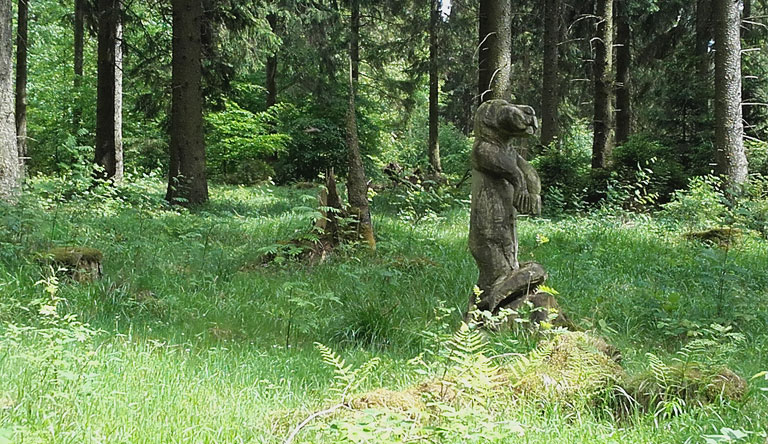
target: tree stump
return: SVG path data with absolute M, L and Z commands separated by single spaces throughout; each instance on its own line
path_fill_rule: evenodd
M 100 279 L 102 274 L 102 262 L 103 256 L 102 252 L 94 248 L 72 246 L 68 247 L 58 247 L 47 251 L 44 255 L 46 264 L 54 267 L 57 271 L 60 270 L 77 282 L 90 282 Z

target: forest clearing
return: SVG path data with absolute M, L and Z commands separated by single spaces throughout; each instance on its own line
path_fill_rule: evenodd
M 242 0 L 0 0 L 0 209 L 0 443 L 270 443 L 605 443 L 768 444 L 768 26 L 765 0 L 429 0 Z

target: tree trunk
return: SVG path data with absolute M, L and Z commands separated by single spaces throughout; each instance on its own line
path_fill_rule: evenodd
M 95 151 L 95 163 L 103 169 L 97 176 L 119 182 L 123 179 L 122 118 L 122 0 L 99 0 L 98 61 L 97 112 Z
M 622 144 L 627 141 L 631 133 L 631 122 L 632 118 L 631 111 L 630 71 L 631 65 L 631 30 L 629 18 L 629 0 L 617 0 L 616 49 L 616 144 Z
M 12 5 L 11 0 L 0 0 L 0 199 L 13 201 L 18 191 L 20 174 L 15 124 L 13 96 L 13 56 Z
M 725 176 L 729 185 L 737 186 L 747 181 L 747 162 L 743 141 L 744 130 L 742 118 L 741 95 L 741 48 L 740 29 L 741 21 L 738 0 L 715 0 L 715 40 L 716 44 L 715 59 L 715 138 L 716 156 L 719 172 Z
M 277 58 L 277 49 L 275 52 L 268 56 L 266 62 L 266 89 L 267 93 L 266 102 L 266 107 L 269 108 L 277 103 L 277 89 L 276 80 L 278 59 Z M 276 34 L 277 32 L 277 17 L 274 13 L 267 16 L 267 19 L 270 25 L 272 32 Z
M 15 109 L 17 145 L 20 169 L 20 174 L 23 178 L 25 170 L 24 166 L 27 156 L 27 91 L 28 69 L 27 57 L 28 51 L 28 0 L 18 0 L 17 44 L 16 65 L 16 90 Z
M 442 0 L 431 0 L 431 6 L 429 28 L 429 117 L 428 156 L 430 167 L 433 173 L 440 175 L 442 171 L 439 146 L 439 86 L 438 65 L 439 61 L 438 56 L 438 28 L 441 18 L 441 12 Z
M 84 0 L 75 0 L 74 35 L 74 87 L 75 93 L 73 111 L 73 126 L 76 132 L 79 128 L 81 123 L 82 115 L 80 92 L 82 86 L 84 43 L 84 19 L 85 11 Z
M 346 136 L 349 153 L 349 158 L 347 188 L 351 213 L 358 218 L 360 235 L 368 244 L 371 248 L 375 248 L 375 240 L 367 193 L 367 182 L 360 152 L 356 118 L 356 96 L 357 82 L 359 75 L 359 40 L 360 18 L 359 0 L 351 0 L 350 46 L 349 51 L 350 62 L 349 77 L 349 91 L 348 106 L 346 118 L 347 135 Z
M 597 11 L 596 16 L 599 21 L 597 27 L 597 35 L 593 42 L 595 55 L 594 60 L 594 132 L 592 162 L 592 167 L 596 169 L 603 169 L 608 167 L 614 143 L 613 88 L 613 70 L 612 65 L 613 43 L 613 0 L 599 0 L 597 4 Z
M 545 0 L 543 9 L 544 19 L 544 40 L 542 102 L 541 111 L 541 144 L 547 146 L 551 144 L 559 134 L 558 111 L 560 97 L 559 84 L 559 47 L 561 12 L 562 4 L 561 0 Z
M 172 0 L 173 27 L 172 60 L 172 103 L 170 137 L 170 160 L 169 181 L 166 199 L 171 202 L 192 205 L 203 203 L 208 200 L 208 190 L 205 166 L 205 147 L 203 123 L 201 82 L 202 78 L 202 47 L 201 34 L 203 10 L 201 0 Z
M 712 63 L 709 48 L 710 43 L 713 38 L 712 7 L 713 9 L 712 0 L 697 0 L 696 9 L 696 38 L 695 51 L 697 62 L 697 70 L 699 79 L 708 83 L 709 75 L 712 69 Z
M 479 57 L 478 61 L 479 71 L 479 103 L 492 99 L 498 99 L 511 100 L 511 4 L 510 0 L 481 0 L 479 6 Z

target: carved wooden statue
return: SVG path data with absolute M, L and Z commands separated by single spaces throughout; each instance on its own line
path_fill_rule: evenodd
M 518 246 L 516 228 L 516 213 L 539 214 L 541 209 L 541 189 L 539 177 L 533 167 L 518 154 L 514 146 L 514 139 L 532 135 L 537 127 L 537 120 L 531 107 L 510 104 L 503 100 L 491 100 L 485 102 L 478 108 L 475 120 L 475 142 L 471 156 L 472 172 L 472 194 L 469 247 L 479 269 L 479 277 L 477 285 L 482 292 L 477 302 L 473 296 L 470 304 L 476 303 L 479 309 L 495 311 L 531 294 L 546 278 L 546 271 L 537 263 L 524 264 L 521 269 L 518 259 Z

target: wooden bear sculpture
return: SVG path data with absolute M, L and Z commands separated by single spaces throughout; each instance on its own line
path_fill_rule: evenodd
M 479 269 L 479 277 L 477 285 L 482 292 L 477 302 L 473 296 L 470 306 L 476 303 L 478 309 L 494 311 L 516 298 L 523 297 L 546 279 L 546 273 L 540 265 L 534 263 L 524 264 L 522 270 L 518 261 L 518 245 L 516 229 L 516 213 L 539 214 L 541 209 L 541 187 L 539 178 L 534 168 L 518 154 L 513 143 L 515 139 L 532 135 L 537 127 L 537 120 L 531 107 L 510 104 L 503 100 L 491 100 L 485 102 L 478 108 L 475 120 L 475 141 L 471 155 L 472 175 L 472 198 L 470 222 L 469 247 Z M 529 288 L 516 288 L 522 286 Z

